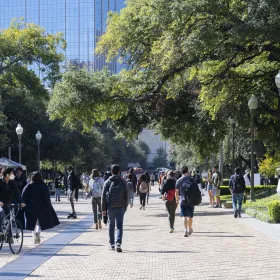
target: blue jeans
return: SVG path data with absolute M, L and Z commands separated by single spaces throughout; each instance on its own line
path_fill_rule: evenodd
M 117 230 L 117 239 L 116 243 L 118 244 L 122 244 L 123 228 L 123 220 L 125 211 L 124 208 L 115 208 L 112 207 L 108 208 L 108 214 L 109 230 L 109 241 L 110 245 L 115 245 L 115 224 L 116 222 Z
M 238 202 L 238 213 L 241 214 L 241 211 L 243 199 L 243 193 L 239 193 L 237 194 L 233 193 L 232 196 L 232 198 L 233 208 L 235 212 L 237 209 L 237 200 Z
M 132 205 L 133 205 L 135 192 L 133 191 L 135 190 L 130 190 L 129 193 L 129 204 Z
M 60 188 L 56 188 L 55 191 L 55 195 L 56 201 L 57 199 L 60 200 L 60 196 L 61 190 Z

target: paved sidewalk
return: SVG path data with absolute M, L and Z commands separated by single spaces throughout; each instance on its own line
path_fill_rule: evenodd
M 183 222 L 177 210 L 174 234 L 169 233 L 167 213 L 164 208 L 164 203 L 158 198 L 156 185 L 153 193 L 150 197 L 150 203 L 145 210 L 139 210 L 139 198 L 136 199 L 135 206 L 126 213 L 124 231 L 123 254 L 108 250 L 108 231 L 107 227 L 97 231 L 93 227 L 80 229 L 80 233 L 53 256 L 51 252 L 45 262 L 32 272 L 26 279 L 123 279 L 202 279 L 243 279 L 250 280 L 267 279 L 276 280 L 280 279 L 280 243 L 245 223 L 246 218 L 234 219 L 231 211 L 222 209 L 211 209 L 204 205 L 196 207 L 194 222 L 194 234 L 190 237 L 184 238 Z M 90 201 L 81 201 L 77 207 L 77 211 L 84 211 L 90 214 Z M 65 210 L 66 206 L 56 204 L 54 208 Z M 37 247 L 36 252 L 40 252 L 40 247 L 45 250 L 47 244 Z M 16 262 L 13 269 L 11 262 L 11 270 L 17 271 Z M 19 262 L 24 260 L 27 256 L 18 258 Z M 0 269 L 0 279 L 8 274 L 2 274 Z M 61 239 L 58 245 L 63 243 Z

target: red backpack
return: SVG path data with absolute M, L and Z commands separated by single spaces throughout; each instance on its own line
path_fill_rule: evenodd
M 175 189 L 171 189 L 173 190 L 169 190 L 166 195 L 166 199 L 169 201 L 173 201 L 175 196 Z

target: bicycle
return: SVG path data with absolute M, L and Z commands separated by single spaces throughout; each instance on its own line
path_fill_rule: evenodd
M 9 245 L 10 251 L 14 254 L 19 254 L 22 248 L 23 242 L 23 229 L 21 224 L 19 220 L 16 219 L 15 208 L 16 207 L 13 203 L 10 207 L 10 213 L 3 218 L 2 221 L 2 229 L 0 232 L 0 250 L 2 249 L 4 241 L 5 243 L 6 241 Z

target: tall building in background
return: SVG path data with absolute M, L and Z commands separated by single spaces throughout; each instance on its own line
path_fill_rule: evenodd
M 106 63 L 105 55 L 95 55 L 94 50 L 98 39 L 106 30 L 107 15 L 109 11 L 119 11 L 125 7 L 125 0 L 0 0 L 0 29 L 7 28 L 13 18 L 25 18 L 26 22 L 37 24 L 46 29 L 46 33 L 54 34 L 61 31 L 67 43 L 67 48 L 65 52 L 65 66 L 69 61 L 74 61 L 85 66 L 90 70 L 100 70 L 106 65 L 112 73 L 116 73 L 121 69 L 122 65 L 117 63 L 116 59 L 110 63 Z

